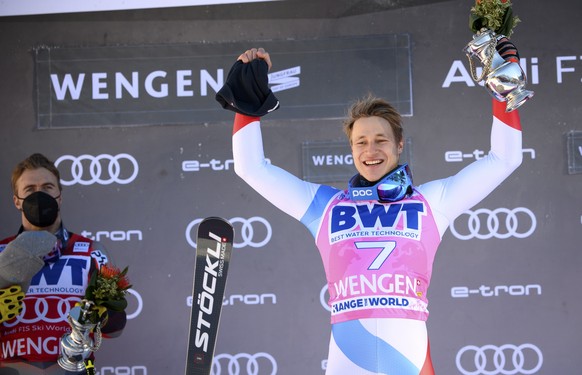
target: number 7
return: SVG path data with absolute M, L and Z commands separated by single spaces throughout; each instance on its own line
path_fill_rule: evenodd
M 378 270 L 393 251 L 396 247 L 396 241 L 363 241 L 361 242 L 356 242 L 354 243 L 357 249 L 381 249 L 380 253 L 377 256 L 368 268 L 368 270 Z

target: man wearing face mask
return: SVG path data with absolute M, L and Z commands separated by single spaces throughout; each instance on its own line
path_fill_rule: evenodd
M 21 212 L 21 225 L 17 234 L 0 241 L 0 373 L 10 375 L 70 375 L 78 373 L 64 371 L 57 363 L 60 339 L 70 328 L 67 318 L 69 310 L 83 297 L 91 274 L 108 261 L 108 256 L 101 245 L 89 239 L 71 232 L 63 226 L 60 209 L 62 200 L 62 189 L 59 172 L 52 162 L 43 155 L 36 153 L 19 163 L 13 170 L 12 177 L 13 200 L 16 208 Z M 118 336 L 125 325 L 126 319 L 125 312 L 108 312 L 104 314 L 102 332 L 105 337 Z

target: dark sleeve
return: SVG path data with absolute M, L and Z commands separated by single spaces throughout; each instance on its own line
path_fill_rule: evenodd
M 108 310 L 106 313 L 107 314 L 107 318 L 105 322 L 105 325 L 101 327 L 101 331 L 104 337 L 109 338 L 114 338 L 120 336 L 126 324 L 127 319 L 125 311 L 120 312 Z M 93 251 L 99 251 L 105 256 L 108 261 L 108 263 L 113 264 L 113 263 L 109 254 L 105 248 L 101 243 L 94 241 L 93 244 Z M 97 272 L 97 268 L 98 260 L 94 258 L 92 263 L 91 261 L 91 268 L 90 273 Z
M 107 310 L 107 319 L 106 323 L 101 330 L 104 337 L 111 338 L 119 337 L 121 334 L 125 326 L 127 321 L 127 317 L 125 311 L 121 312 Z

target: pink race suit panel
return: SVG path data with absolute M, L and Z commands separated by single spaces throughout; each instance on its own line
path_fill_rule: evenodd
M 428 320 L 428 301 L 426 297 L 432 271 L 432 266 L 440 238 L 431 210 L 423 196 L 415 191 L 412 196 L 391 204 L 382 204 L 376 201 L 353 202 L 348 193 L 344 191 L 335 196 L 325 210 L 316 242 L 323 260 L 327 277 L 332 323 L 365 318 L 384 318 L 389 317 Z

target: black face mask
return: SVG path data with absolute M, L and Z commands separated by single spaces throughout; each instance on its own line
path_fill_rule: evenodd
M 56 219 L 57 219 L 59 210 L 58 203 L 55 198 L 48 194 L 41 191 L 38 191 L 31 194 L 23 200 L 22 209 L 27 220 L 34 226 L 43 228 L 50 226 L 55 223 Z

